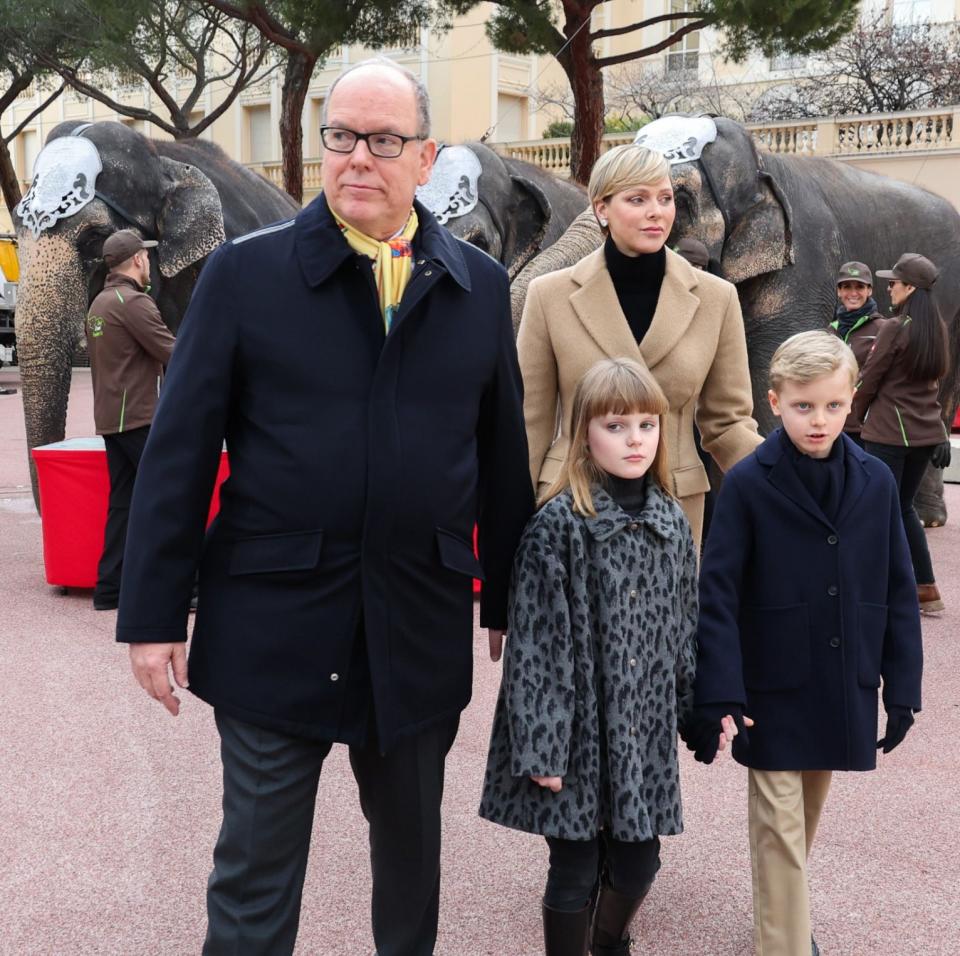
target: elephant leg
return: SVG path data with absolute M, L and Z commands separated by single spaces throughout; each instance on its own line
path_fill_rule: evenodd
M 943 471 L 929 466 L 914 500 L 916 510 L 924 527 L 940 527 L 946 524 L 948 516 L 944 494 Z

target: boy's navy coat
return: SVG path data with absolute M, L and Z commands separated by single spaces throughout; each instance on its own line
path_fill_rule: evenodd
M 894 480 L 889 468 L 844 436 L 845 478 L 843 495 L 835 522 L 828 521 L 803 485 L 777 431 L 725 476 L 704 552 L 701 572 L 696 703 L 740 703 L 757 724 L 749 730 L 749 746 L 738 736 L 732 753 L 740 763 L 761 770 L 868 770 L 876 765 L 877 695 L 882 681 L 884 705 L 921 709 L 922 648 L 917 593 Z
M 505 627 L 508 580 L 514 550 L 533 506 L 506 272 L 492 258 L 453 238 L 419 203 L 414 272 L 386 340 L 369 260 L 349 249 L 322 196 L 292 220 L 228 243 L 205 266 L 179 336 L 136 485 L 123 576 L 117 639 L 130 642 L 184 641 L 194 567 L 200 562 L 200 598 L 189 662 L 190 690 L 235 718 L 288 733 L 348 742 L 357 693 L 350 663 L 357 630 L 363 627 L 380 746 L 460 711 L 470 699 L 472 671 L 472 577 L 482 573 L 471 546 L 473 523 L 479 521 L 481 563 L 486 576 L 481 617 L 486 626 Z M 224 439 L 232 473 L 221 489 L 221 511 L 204 542 L 204 523 Z

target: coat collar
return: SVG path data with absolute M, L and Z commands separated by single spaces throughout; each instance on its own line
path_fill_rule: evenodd
M 838 440 L 843 441 L 846 464 L 842 504 L 833 524 L 827 519 L 800 478 L 781 442 L 782 428 L 776 428 L 755 451 L 758 462 L 769 469 L 768 480 L 797 505 L 831 528 L 839 528 L 848 514 L 854 507 L 868 485 L 867 454 L 854 442 L 843 433 Z
M 317 287 L 328 279 L 344 263 L 356 255 L 344 239 L 327 204 L 326 196 L 322 193 L 297 215 L 295 222 L 295 241 L 297 256 L 307 283 L 312 287 Z M 414 205 L 420 224 L 413 242 L 417 259 L 427 259 L 445 271 L 468 293 L 471 288 L 470 275 L 457 239 L 436 221 L 432 214 L 416 200 Z
M 570 302 L 581 321 L 602 350 L 610 357 L 624 356 L 641 359 L 651 369 L 670 352 L 687 330 L 701 301 L 696 291 L 699 284 L 697 271 L 682 257 L 666 248 L 666 268 L 656 309 L 649 330 L 638 348 L 620 304 L 605 261 L 604 250 L 602 246 L 574 266 L 570 274 L 572 279 L 579 287 L 570 297 Z
M 648 481 L 646 502 L 640 515 L 635 517 L 623 510 L 603 488 L 593 488 L 592 494 L 596 516 L 583 518 L 587 529 L 597 541 L 605 541 L 618 532 L 637 522 L 643 523 L 652 531 L 663 539 L 669 539 L 675 532 L 675 511 L 667 495 L 652 481 Z

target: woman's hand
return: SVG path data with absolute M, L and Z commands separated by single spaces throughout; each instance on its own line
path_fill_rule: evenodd
M 538 785 L 551 790 L 552 792 L 557 793 L 562 789 L 562 778 L 558 776 L 545 776 L 531 775 L 530 779 Z

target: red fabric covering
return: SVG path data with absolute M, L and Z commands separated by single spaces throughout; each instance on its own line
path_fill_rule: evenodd
M 109 479 L 103 442 L 99 437 L 67 440 L 31 450 L 37 471 L 42 521 L 44 563 L 47 583 L 63 587 L 90 588 L 95 587 L 97 566 L 102 549 L 109 491 Z M 219 507 L 219 486 L 229 473 L 225 451 L 222 455 L 208 520 L 212 520 Z

